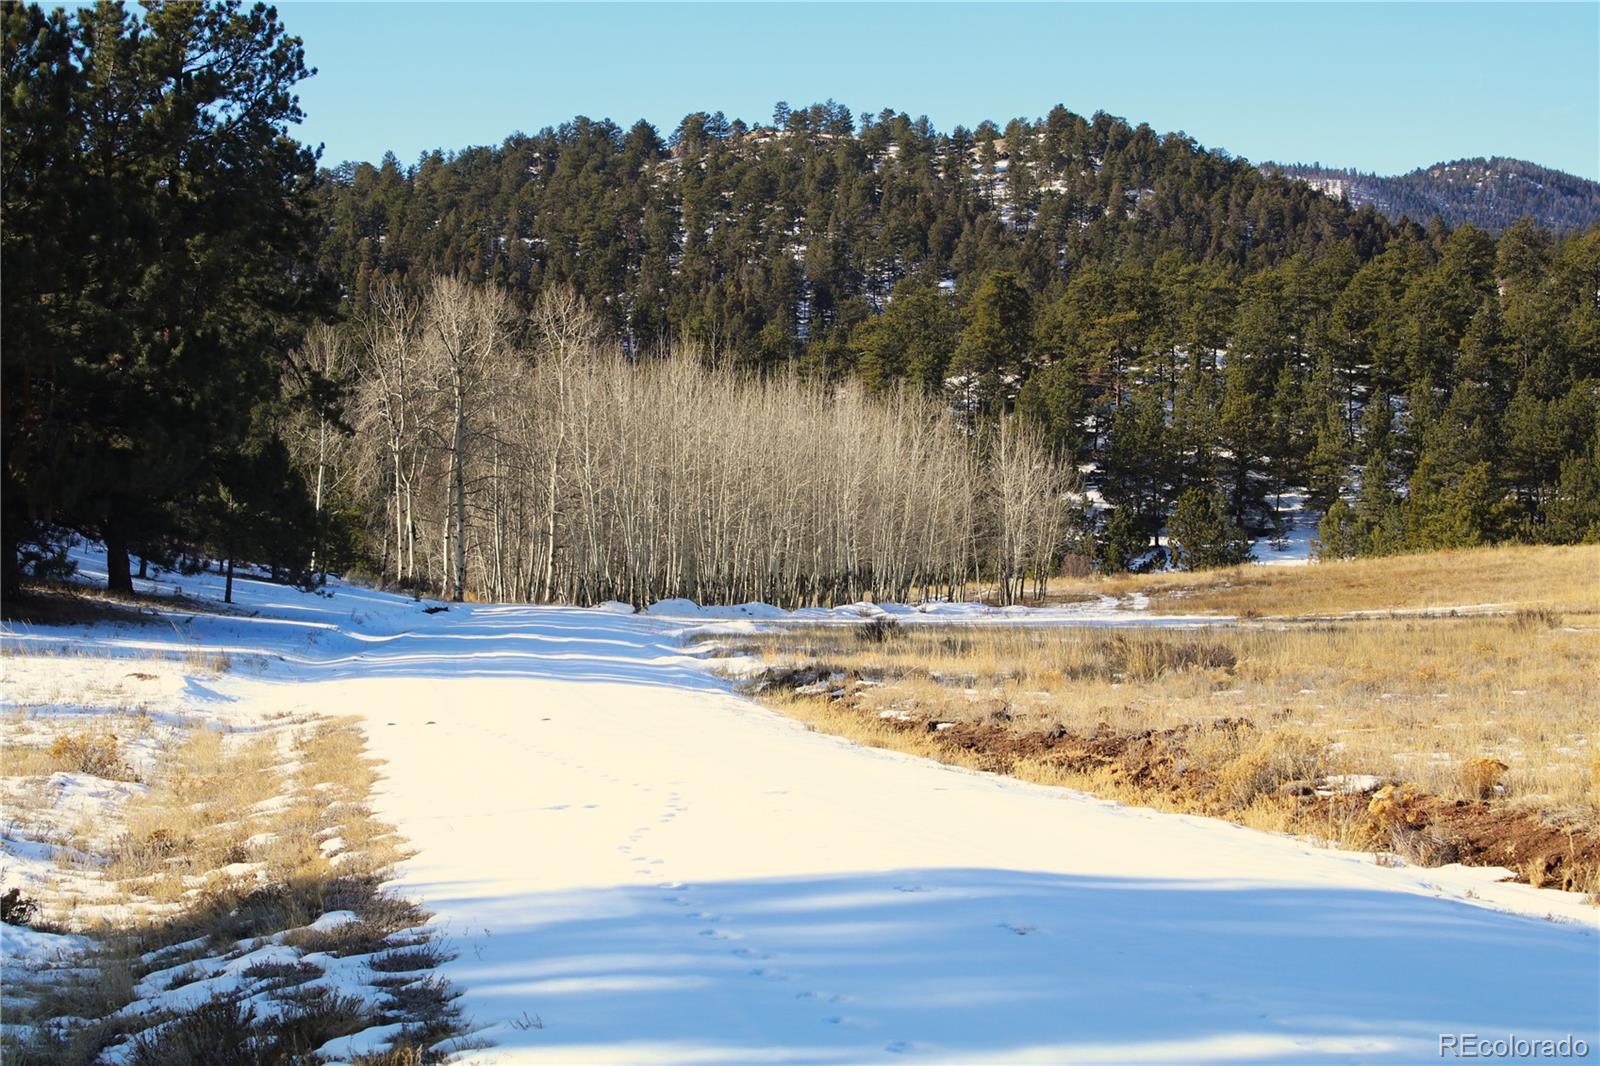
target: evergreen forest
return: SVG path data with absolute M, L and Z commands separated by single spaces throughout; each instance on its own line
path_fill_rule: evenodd
M 1008 598 L 1059 567 L 1213 566 L 1247 559 L 1251 539 L 1282 534 L 1288 497 L 1319 514 L 1318 551 L 1326 559 L 1513 541 L 1567 543 L 1600 538 L 1600 226 L 1552 230 L 1523 218 L 1498 231 L 1358 207 L 1177 133 L 1070 109 L 943 132 L 906 112 L 779 104 L 759 123 L 696 112 L 670 130 L 582 118 L 489 146 L 330 166 L 295 138 L 305 51 L 270 8 L 223 0 L 132 12 L 113 2 L 71 13 L 15 3 L 4 8 L 3 446 L 5 588 L 60 567 L 70 533 L 105 541 L 112 587 L 127 590 L 138 565 L 250 561 L 289 581 L 345 570 L 460 597 L 645 600 L 668 595 L 820 602 L 867 595 L 955 594 L 968 580 L 996 581 Z

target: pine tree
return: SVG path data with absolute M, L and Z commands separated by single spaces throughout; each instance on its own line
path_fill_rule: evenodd
M 4 224 L 0 229 L 0 253 L 5 281 L 0 288 L 4 389 L 0 391 L 4 480 L 0 495 L 0 562 L 3 566 L 0 596 L 13 597 L 20 589 L 23 543 L 44 538 L 63 505 L 92 495 L 89 473 L 62 463 L 77 430 L 71 402 L 58 402 L 54 392 L 73 370 L 79 342 L 76 304 L 87 285 L 91 257 L 85 253 L 91 217 L 87 176 L 76 161 L 85 132 L 84 96 L 90 91 L 74 55 L 79 45 L 73 24 L 62 8 L 49 13 L 37 6 L 12 3 L 0 10 L 3 33 L 3 133 L 0 137 L 0 179 Z M 55 556 L 54 546 L 44 545 L 31 554 L 33 563 Z
M 1586 452 L 1569 457 L 1562 463 L 1559 482 L 1548 508 L 1547 538 L 1558 543 L 1600 543 L 1600 429 L 1598 427 Z
M 1361 473 L 1360 490 L 1355 507 L 1356 528 L 1355 539 L 1356 553 L 1364 555 L 1387 555 L 1400 551 L 1404 545 L 1404 524 L 1400 499 L 1394 490 L 1392 463 L 1385 448 L 1379 447 L 1373 450 Z
M 964 392 L 966 405 L 974 412 L 998 412 L 1004 409 L 1014 395 L 1028 366 L 1032 339 L 1032 300 L 1017 275 L 1007 271 L 997 271 L 986 276 L 978 287 L 967 308 L 967 319 L 951 362 L 950 372 L 965 379 Z
M 1188 569 L 1205 569 L 1239 564 L 1251 558 L 1249 541 L 1238 525 L 1229 518 L 1226 497 L 1219 491 L 1197 487 L 1188 488 L 1178 499 L 1169 524 L 1168 537 L 1176 563 Z
M 1486 300 L 1465 333 L 1455 371 L 1456 383 L 1441 415 L 1423 432 L 1423 448 L 1411 479 L 1405 510 L 1408 541 L 1414 548 L 1461 547 L 1492 542 L 1507 532 L 1511 514 L 1500 461 L 1501 338 L 1497 306 Z
M 1128 570 L 1137 558 L 1145 553 L 1150 545 L 1150 536 L 1136 512 L 1128 508 L 1114 508 L 1108 512 L 1102 523 L 1100 536 L 1097 540 L 1097 554 L 1101 569 L 1106 572 L 1118 572 Z
M 1331 357 L 1319 359 L 1317 370 L 1305 390 L 1305 407 L 1300 416 L 1309 425 L 1306 461 L 1306 479 L 1309 503 L 1325 511 L 1338 498 L 1348 474 L 1351 457 L 1351 427 L 1346 419 L 1345 404 L 1337 388 Z
M 1354 509 L 1343 498 L 1336 498 L 1325 512 L 1319 524 L 1315 552 L 1319 559 L 1347 559 L 1363 554 L 1364 542 Z
M 1135 517 L 1142 532 L 1153 536 L 1163 525 L 1172 488 L 1177 476 L 1177 465 L 1166 423 L 1164 403 L 1157 388 L 1140 388 L 1117 414 L 1113 422 L 1102 470 L 1102 494 L 1119 511 L 1128 511 Z
M 896 287 L 894 296 L 884 314 L 867 320 L 851 335 L 861 376 L 870 387 L 882 389 L 904 380 L 929 393 L 941 391 L 956 342 L 957 322 L 948 302 L 935 287 L 909 278 Z
M 1264 466 L 1268 448 L 1267 433 L 1270 429 L 1264 386 L 1259 380 L 1251 357 L 1242 353 L 1231 353 L 1223 374 L 1222 399 L 1218 420 L 1219 440 L 1226 454 L 1222 461 L 1227 477 L 1228 511 L 1233 520 L 1242 525 L 1263 509 L 1263 499 L 1254 475 Z
M 314 154 L 284 134 L 301 116 L 292 87 L 308 73 L 299 39 L 287 36 L 272 9 L 229 2 L 158 5 L 137 17 L 115 3 L 46 18 L 17 4 L 6 9 L 6 87 L 41 95 L 39 107 L 5 108 L 5 209 L 8 231 L 31 210 L 52 212 L 35 233 L 74 251 L 69 297 L 46 301 L 17 283 L 5 286 L 4 352 L 10 422 L 38 427 L 42 414 L 57 442 L 49 446 L 30 429 L 7 455 L 7 508 L 105 538 L 111 588 L 130 591 L 129 545 L 167 536 L 191 487 L 244 445 L 257 404 L 276 396 L 283 362 L 308 318 L 327 309 L 330 292 L 315 285 Z M 4 272 L 13 280 L 38 249 L 8 241 Z M 8 525 L 5 549 L 9 584 L 18 548 Z M 66 200 L 44 187 L 58 183 L 73 192 Z M 47 275 L 36 283 L 55 287 L 68 277 Z M 68 75 L 61 48 L 75 56 Z
M 1042 430 L 1051 444 L 1069 454 L 1081 454 L 1084 450 L 1086 433 L 1084 424 L 1091 410 L 1091 392 L 1086 380 L 1073 364 L 1064 361 L 1049 364 L 1031 375 L 1018 394 L 1016 408 L 1018 415 Z

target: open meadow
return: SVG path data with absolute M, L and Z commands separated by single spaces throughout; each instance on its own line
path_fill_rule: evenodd
M 868 743 L 1168 810 L 1202 813 L 1431 864 L 1457 861 L 1510 867 L 1521 878 L 1600 896 L 1600 549 L 1510 547 L 1285 568 L 1243 567 L 1206 572 L 1057 581 L 1047 602 L 1077 602 L 1107 595 L 1137 602 L 1152 615 L 1185 612 L 1175 626 L 1129 629 L 881 624 L 777 626 L 746 643 L 768 666 L 762 685 L 777 706 L 818 728 Z M 1196 625 L 1194 615 L 1216 613 L 1215 624 Z

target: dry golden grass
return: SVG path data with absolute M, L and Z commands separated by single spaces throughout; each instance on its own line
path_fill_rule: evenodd
M 403 857 L 391 826 L 374 819 L 366 800 L 377 773 L 358 727 L 351 720 L 325 721 L 293 735 L 288 770 L 277 737 L 269 735 L 238 745 L 227 745 L 221 732 L 198 728 L 178 747 L 148 793 L 132 802 L 125 813 L 125 830 L 104 870 L 132 900 L 155 903 L 164 927 L 176 921 L 167 908 L 177 906 L 184 923 L 201 925 L 222 901 L 262 885 L 299 886 L 309 902 L 330 896 L 334 882 L 375 877 Z M 285 927 L 316 918 L 309 905 L 284 916 Z
M 1309 748 L 1281 735 L 1260 737 L 1219 729 L 1198 738 L 1210 751 L 1196 748 L 1196 754 L 1213 761 L 1238 805 L 1224 811 L 1215 806 L 1198 806 L 1190 793 L 1143 788 L 1113 766 L 1078 768 L 1047 759 L 1024 755 L 1006 760 L 1005 773 L 1042 785 L 1076 789 L 1126 803 L 1172 812 L 1223 815 L 1252 828 L 1276 832 L 1303 831 L 1308 827 L 1272 794 L 1277 785 L 1310 772 L 1317 759 Z M 813 729 L 864 744 L 977 770 L 994 771 L 997 763 L 989 752 L 945 744 L 941 733 L 898 727 L 893 720 L 863 714 L 845 703 L 785 694 L 772 696 L 770 702 Z M 1326 839 L 1349 840 L 1350 834 L 1331 824 L 1318 834 Z
M 1600 893 L 1600 546 L 1498 548 L 1284 568 L 1244 567 L 1214 572 L 1063 579 L 1052 584 L 1051 600 L 1144 594 L 1153 613 L 1232 615 L 1215 626 L 1110 629 L 917 625 L 795 628 L 762 635 L 747 649 L 769 662 L 775 702 L 813 727 L 870 744 L 1154 807 L 1224 817 L 1254 828 L 1301 833 L 1418 862 L 1487 861 L 1506 855 L 1525 881 Z M 832 679 L 796 693 L 795 684 L 820 674 Z
M 1055 579 L 1050 584 L 1048 599 L 1072 601 L 1090 594 L 1126 596 L 1139 592 L 1150 597 L 1152 610 L 1163 613 L 1213 612 L 1244 617 L 1327 615 L 1364 611 L 1403 611 L 1491 604 L 1508 609 L 1538 607 L 1591 615 L 1600 611 L 1600 545 L 1538 546 L 1512 545 L 1379 558 L 1321 562 L 1305 567 L 1269 567 L 1250 564 L 1211 571 Z
M 1286 691 L 1294 682 L 1281 674 L 1253 682 L 1248 654 L 1233 670 L 1182 664 L 1137 684 L 1082 675 L 1039 689 L 1047 670 L 1012 669 L 1004 679 L 973 675 L 875 675 L 844 656 L 821 661 L 865 676 L 827 682 L 820 693 L 778 688 L 771 701 L 811 727 L 862 743 L 1049 785 L 1074 788 L 1134 805 L 1225 818 L 1251 828 L 1300 835 L 1427 866 L 1459 861 L 1509 867 L 1531 885 L 1572 890 L 1600 906 L 1600 759 L 1593 758 L 1593 700 L 1568 705 L 1556 716 L 1525 705 L 1477 721 L 1459 720 L 1421 692 L 1378 693 L 1378 706 L 1332 692 L 1324 703 L 1309 702 L 1323 693 Z M 1271 687 L 1289 703 L 1274 712 L 1260 694 Z M 1497 749 L 1505 758 L 1471 753 Z
M 70 768 L 65 761 L 52 751 L 53 745 L 8 743 L 0 746 L 0 777 L 11 778 L 26 778 L 46 776 Z
M 378 772 L 355 721 L 288 722 L 242 740 L 205 727 L 190 730 L 165 752 L 146 791 L 123 806 L 121 834 L 110 845 L 68 860 L 105 889 L 87 897 L 43 896 L 39 925 L 88 933 L 96 943 L 95 965 L 88 978 L 48 981 L 29 1016 L 87 1019 L 55 1030 L 39 1044 L 4 1049 L 54 1062 L 93 1062 L 114 1041 L 131 1038 L 132 1062 L 204 1062 L 221 1040 L 249 1039 L 274 1052 L 308 1051 L 329 1039 L 373 1025 L 404 1021 L 424 1047 L 457 1033 L 459 1013 L 448 985 L 423 975 L 445 957 L 427 933 L 391 940 L 427 922 L 420 907 L 382 891 L 390 870 L 405 855 L 392 827 L 375 819 L 367 803 Z M 392 997 L 383 1005 L 352 997 L 301 996 L 299 986 L 322 975 L 316 965 L 291 966 L 253 976 L 280 990 L 287 1010 L 246 1018 L 221 999 L 160 1029 L 167 1016 L 116 1014 L 134 996 L 134 981 L 148 971 L 219 952 L 236 951 L 235 943 L 277 933 L 304 953 L 375 954 L 375 968 L 390 974 L 377 981 Z M 63 734 L 68 743 L 7 752 L 7 772 L 44 773 L 81 747 L 77 734 Z M 324 932 L 304 928 L 320 915 L 336 910 L 352 910 L 359 919 Z M 152 951 L 180 952 L 154 964 L 143 960 Z
M 765 635 L 757 651 L 777 667 L 820 664 L 879 682 L 858 688 L 853 703 L 871 716 L 900 714 L 958 722 L 1005 720 L 1014 731 L 1037 731 L 1058 724 L 1074 734 L 1133 733 L 1244 718 L 1262 735 L 1306 734 L 1324 746 L 1323 774 L 1362 773 L 1409 781 L 1433 794 L 1474 800 L 1499 783 L 1508 801 L 1576 812 L 1600 825 L 1600 795 L 1596 782 L 1596 678 L 1600 678 L 1600 641 L 1594 633 L 1547 623 L 1531 625 L 1521 616 L 1357 620 L 1311 625 L 1155 629 L 1017 628 L 908 626 L 881 643 L 847 627 L 819 627 Z M 1485 781 L 1486 767 L 1496 759 L 1506 767 L 1494 781 Z

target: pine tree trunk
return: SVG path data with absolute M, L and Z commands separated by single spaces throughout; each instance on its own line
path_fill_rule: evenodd
M 0 599 L 8 600 L 17 596 L 21 590 L 20 544 L 16 538 L 8 535 L 5 541 L 3 554 L 0 558 Z
M 127 539 L 117 519 L 113 516 L 107 523 L 105 530 L 105 541 L 107 557 L 107 590 L 131 595 L 133 591 L 129 552 Z
M 230 604 L 233 602 L 234 564 L 234 559 L 230 556 L 226 565 L 226 574 L 224 602 Z

